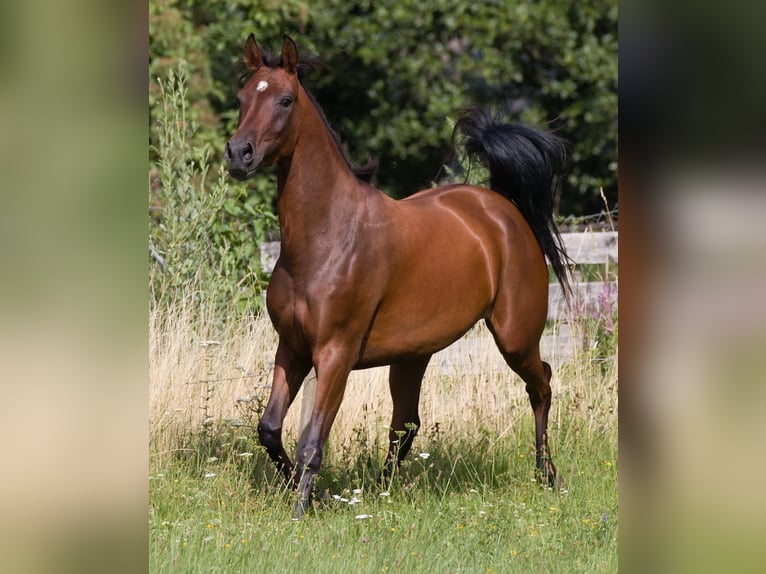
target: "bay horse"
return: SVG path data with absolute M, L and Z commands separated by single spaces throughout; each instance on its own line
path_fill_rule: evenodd
M 342 400 L 350 371 L 390 364 L 389 383 L 393 406 L 384 476 L 390 476 L 408 453 L 420 422 L 418 406 L 422 380 L 430 357 L 465 334 L 477 321 L 484 319 L 506 363 L 525 381 L 535 420 L 536 468 L 543 478 L 553 485 L 557 474 L 548 449 L 547 424 L 551 398 L 551 367 L 540 359 L 539 343 L 546 321 L 549 278 L 545 255 L 563 287 L 568 291 L 566 256 L 552 218 L 553 182 L 564 161 L 564 145 L 556 136 L 517 124 L 506 124 L 485 111 L 473 110 L 457 121 L 452 139 L 489 166 L 489 189 L 465 184 L 448 185 L 419 192 L 403 200 L 394 200 L 355 175 L 323 113 L 299 79 L 299 57 L 295 42 L 285 35 L 278 61 L 261 51 L 251 33 L 244 46 L 244 61 L 251 76 L 237 94 L 239 117 L 237 131 L 224 147 L 231 177 L 244 181 L 266 166 L 276 165 L 281 252 L 267 290 L 267 310 L 279 337 L 270 396 L 258 426 L 259 440 L 287 482 L 298 489 L 293 518 L 301 519 L 310 505 L 314 478 L 321 465 L 325 444 Z M 298 441 L 295 466 L 282 443 L 282 422 L 312 365 L 317 377 L 315 404 L 308 424 Z

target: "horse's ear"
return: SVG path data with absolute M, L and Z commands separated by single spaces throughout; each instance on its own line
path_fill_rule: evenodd
M 282 48 L 280 66 L 286 70 L 289 74 L 296 74 L 298 65 L 298 52 L 296 44 L 289 36 L 285 34 Z
M 255 72 L 263 65 L 264 61 L 262 53 L 260 49 L 257 45 L 253 34 L 251 33 L 247 39 L 244 49 L 244 58 L 246 66 L 251 72 Z

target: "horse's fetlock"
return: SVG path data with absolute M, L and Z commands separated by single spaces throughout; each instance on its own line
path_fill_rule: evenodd
M 303 470 L 314 474 L 318 473 L 322 459 L 322 452 L 320 448 L 316 447 L 310 447 L 301 450 L 298 454 L 296 460 L 297 467 Z

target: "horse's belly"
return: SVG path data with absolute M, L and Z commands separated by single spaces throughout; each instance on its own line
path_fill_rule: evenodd
M 408 309 L 406 305 L 389 313 L 380 313 L 374 322 L 369 334 L 362 347 L 358 367 L 365 367 L 386 364 L 420 356 L 430 355 L 448 346 L 458 339 L 485 315 L 486 305 L 463 305 L 439 308 L 427 304 L 419 310 Z
M 400 273 L 393 274 L 394 279 L 389 283 L 372 324 L 366 343 L 362 349 L 361 360 L 382 364 L 414 356 L 430 355 L 446 347 L 459 338 L 478 321 L 486 316 L 492 305 L 496 283 L 490 257 L 473 242 L 455 233 L 453 237 L 428 244 L 430 248 L 428 254 L 421 250 L 408 254 L 410 263 L 401 265 Z

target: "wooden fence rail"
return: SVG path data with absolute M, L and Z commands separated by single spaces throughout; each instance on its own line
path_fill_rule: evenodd
M 561 287 L 558 283 L 549 285 L 548 319 L 554 321 L 566 320 L 572 318 L 572 313 L 581 313 L 586 312 L 595 313 L 599 311 L 602 304 L 617 297 L 617 285 L 616 281 L 586 282 L 577 281 L 580 274 L 575 266 L 573 290 L 574 300 L 573 309 L 567 309 Z M 604 265 L 604 277 L 607 269 L 616 267 L 618 260 L 618 232 L 584 232 L 582 233 L 563 233 L 562 237 L 567 253 L 576 265 L 593 264 Z

